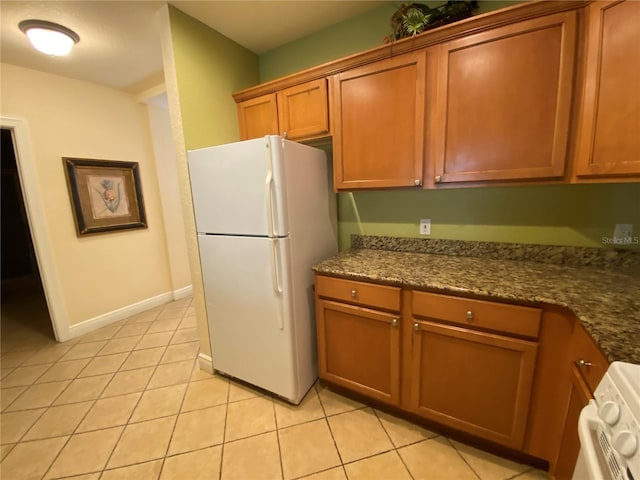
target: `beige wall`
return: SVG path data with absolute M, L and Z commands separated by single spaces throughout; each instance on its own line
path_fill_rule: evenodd
M 163 207 L 163 212 L 172 290 L 187 293 L 191 286 L 191 275 L 185 235 L 185 227 L 179 190 L 177 165 L 168 107 L 149 103 L 146 108 L 148 113 L 153 141 L 153 146 L 156 163 L 161 202 Z M 165 93 L 161 96 L 166 99 Z
M 73 325 L 170 292 L 171 284 L 156 170 L 152 148 L 146 107 L 136 102 L 130 94 L 89 83 L 9 65 L 2 64 L 2 74 L 0 112 L 2 116 L 24 119 L 28 125 L 38 189 L 42 199 L 44 223 L 49 234 L 50 249 L 60 292 L 68 318 L 57 320 Z M 149 228 L 116 232 L 77 238 L 61 156 L 97 159 L 106 159 L 139 162 L 142 186 Z

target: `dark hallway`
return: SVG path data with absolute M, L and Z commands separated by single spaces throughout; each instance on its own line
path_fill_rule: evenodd
M 14 351 L 29 350 L 50 342 L 54 336 L 29 230 L 20 184 L 11 129 L 2 129 L 1 136 L 1 217 L 1 261 L 0 266 L 1 276 L 0 307 L 1 349 L 3 354 Z

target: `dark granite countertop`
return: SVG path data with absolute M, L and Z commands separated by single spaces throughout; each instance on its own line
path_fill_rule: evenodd
M 640 275 L 620 269 L 605 269 L 581 266 L 573 266 L 517 260 L 504 260 L 491 258 L 385 250 L 368 248 L 353 248 L 314 266 L 314 272 L 359 280 L 437 291 L 444 293 L 474 295 L 496 300 L 555 305 L 572 310 L 611 361 L 622 361 L 640 364 Z

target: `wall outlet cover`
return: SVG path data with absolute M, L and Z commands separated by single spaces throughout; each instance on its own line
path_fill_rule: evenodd
M 420 235 L 430 235 L 431 233 L 431 220 L 429 219 L 422 219 L 420 220 L 420 224 L 419 231 Z
M 614 231 L 614 243 L 620 243 L 631 242 L 632 235 L 633 231 L 633 224 L 616 224 Z

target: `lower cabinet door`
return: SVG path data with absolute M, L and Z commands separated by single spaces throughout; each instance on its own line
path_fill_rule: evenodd
M 356 306 L 320 299 L 317 303 L 317 320 L 318 342 L 319 376 L 323 379 L 384 402 L 397 405 L 399 401 L 400 323 L 397 315 L 387 313 Z
M 558 457 L 553 468 L 553 476 L 558 480 L 571 480 L 574 469 L 580 449 L 580 441 L 578 435 L 578 421 L 581 411 L 588 403 L 592 396 L 586 384 L 576 366 L 574 365 L 571 370 L 571 377 L 572 385 L 569 403 L 561 442 Z
M 534 342 L 424 321 L 414 321 L 412 338 L 411 393 L 410 401 L 412 410 L 421 416 L 503 445 L 518 449 L 523 446 L 538 344 Z

